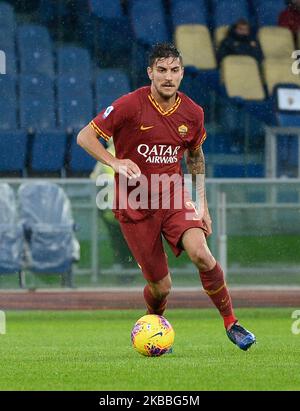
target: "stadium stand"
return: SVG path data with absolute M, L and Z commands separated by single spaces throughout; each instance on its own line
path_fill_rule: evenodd
M 248 4 L 247 0 L 233 0 L 229 2 L 225 0 L 221 0 L 219 1 L 214 1 L 214 13 L 213 11 L 214 27 L 216 28 L 218 27 L 231 25 L 237 21 L 238 19 L 243 18 L 250 20 Z
M 26 164 L 27 144 L 28 136 L 27 138 L 27 133 L 21 130 L 6 130 L 0 132 L 0 173 L 17 173 L 20 175 L 24 174 Z
M 280 83 L 282 84 L 286 83 L 289 84 L 293 84 L 300 85 L 300 79 L 299 75 L 293 74 L 291 68 L 291 63 L 290 59 L 266 59 L 263 63 L 263 70 L 264 76 L 268 91 L 270 96 L 272 95 L 274 86 Z
M 124 8 L 122 3 L 120 0 L 102 1 L 92 0 L 90 3 L 95 45 L 95 50 L 100 57 L 104 66 L 108 66 L 112 64 L 123 67 L 129 64 L 133 35 L 131 26 L 128 15 L 124 13 Z
M 0 97 L 0 130 L 12 132 L 18 128 L 29 131 L 32 135 L 25 150 L 29 169 L 43 173 L 47 171 L 64 175 L 64 169 L 71 174 L 86 175 L 95 162 L 76 146 L 75 133 L 97 113 L 121 95 L 135 88 L 149 83 L 145 68 L 147 64 L 147 54 L 152 44 L 173 38 L 183 55 L 186 70 L 181 89 L 205 108 L 206 122 L 214 129 L 219 128 L 220 132 L 212 133 L 209 152 L 240 155 L 241 162 L 250 145 L 244 141 L 257 142 L 262 139 L 264 125 L 298 125 L 297 113 L 278 116 L 274 108 L 273 88 L 279 83 L 293 83 L 299 86 L 299 77 L 292 74 L 290 68 L 290 55 L 294 47 L 292 34 L 287 29 L 276 27 L 279 13 L 285 6 L 284 0 L 233 0 L 229 2 L 225 0 L 153 0 L 150 8 L 144 0 L 78 1 L 57 3 L 48 0 L 19 3 L 0 1 L 0 46 L 6 53 L 8 77 L 0 79 L 2 93 Z M 216 63 L 216 49 L 226 34 L 228 27 L 242 17 L 248 19 L 257 31 L 265 58 L 261 67 L 241 57 L 235 60 L 226 60 L 219 70 Z M 58 158 L 49 166 L 38 161 L 38 153 L 42 153 L 44 143 L 48 150 L 54 140 L 58 142 Z M 254 143 L 251 149 L 264 150 L 263 144 Z M 228 132 L 234 134 L 233 140 L 227 136 Z M 216 137 L 220 141 L 215 145 Z
M 110 105 L 115 100 L 122 95 L 129 93 L 131 89 L 128 76 L 125 72 L 119 69 L 99 69 L 95 81 L 96 102 L 97 112 Z
M 6 74 L 12 76 L 16 77 L 18 75 L 17 62 L 17 57 L 15 53 L 15 51 L 10 51 L 5 53 L 6 57 Z
M 91 62 L 90 56 L 88 50 L 84 48 L 75 46 L 62 46 L 57 49 L 57 71 L 58 75 L 74 75 L 81 76 L 81 80 L 84 81 L 85 79 L 90 77 L 92 71 Z
M 57 95 L 58 113 L 58 124 L 61 129 L 70 130 L 79 129 L 85 126 L 90 120 L 94 116 L 93 103 L 93 99 L 91 86 L 85 88 L 83 94 L 75 94 L 71 87 L 66 90 L 61 87 L 61 83 L 59 81 L 58 86 Z
M 186 66 L 193 66 L 199 69 L 208 70 L 216 68 L 216 60 L 209 31 L 207 27 L 202 25 L 196 24 L 190 24 L 188 25 L 181 25 L 176 27 L 175 36 L 175 40 L 176 46 L 180 49 Z
M 252 3 L 255 14 L 256 14 L 257 24 L 259 27 L 266 26 L 277 26 L 278 22 L 278 18 L 280 13 L 286 6 L 285 0 L 252 0 Z
M 261 80 L 258 65 L 255 59 L 249 56 L 226 56 L 222 62 L 222 76 L 228 97 L 240 97 L 247 100 L 262 100 L 265 98 L 265 94 Z
M 74 221 L 72 215 L 70 202 L 62 188 L 55 184 L 44 181 L 42 182 L 23 183 L 19 188 L 18 193 L 18 199 L 20 207 L 20 216 L 25 232 L 28 248 L 26 265 L 30 271 L 37 273 L 54 274 L 61 274 L 63 285 L 72 286 L 73 279 L 72 268 L 73 263 L 79 260 L 79 244 L 74 234 Z
M 7 29 L 4 27 L 2 27 L 0 33 L 0 49 L 6 52 L 7 53 L 14 53 L 15 51 L 15 44 L 14 31 L 10 30 L 12 29 Z
M 132 48 L 131 66 L 132 68 L 132 78 L 134 87 L 138 87 L 147 84 L 148 82 L 147 74 L 145 72 L 145 67 L 147 67 L 147 53 L 152 45 L 158 42 L 169 41 L 171 38 L 171 34 L 168 29 L 165 12 L 162 0 L 153 0 L 151 3 L 151 8 L 149 8 L 147 3 L 142 0 L 133 0 L 129 5 L 129 16 L 133 31 L 134 40 L 134 44 Z
M 214 32 L 214 41 L 217 49 L 219 47 L 222 41 L 226 36 L 228 32 L 230 26 L 229 25 L 225 25 L 223 26 L 217 27 Z
M 48 129 L 48 128 L 52 129 L 56 127 L 55 105 L 54 92 L 54 84 L 53 80 L 45 75 L 42 74 L 38 75 L 20 75 L 20 126 L 31 131 L 34 130 Z
M 69 157 L 67 167 L 67 171 L 68 175 L 77 175 L 89 176 L 96 164 L 96 160 L 94 159 L 78 146 L 76 142 L 76 132 L 72 137 L 71 142 L 69 150 Z
M 31 156 L 31 171 L 38 173 L 57 173 L 62 174 L 64 169 L 66 152 L 67 136 L 65 132 L 57 130 L 50 130 L 48 129 L 44 131 L 36 133 L 33 140 Z
M 23 24 L 17 30 L 17 44 L 20 60 L 20 71 L 24 74 L 35 74 L 39 73 L 54 77 L 54 63 L 52 42 L 47 28 L 39 25 L 31 24 Z
M 264 56 L 267 59 L 271 58 L 274 59 L 290 59 L 292 53 L 294 49 L 294 43 L 293 39 L 292 34 L 289 29 L 281 27 L 261 27 L 258 32 L 258 38 L 261 45 Z
M 0 76 L 0 86 L 1 90 L 0 99 L 0 130 L 11 130 L 16 129 L 18 124 L 17 121 L 17 103 L 16 82 L 15 78 L 7 74 L 8 75 Z
M 16 201 L 13 189 L 6 183 L 0 183 L 0 241 L 1 245 L 0 262 L 0 274 L 12 274 L 19 273 L 19 277 L 21 281 L 21 272 L 23 260 L 23 249 L 24 239 L 22 226 L 17 219 L 17 210 Z
M 214 167 L 214 172 L 213 176 L 216 178 L 251 178 L 264 177 L 264 167 L 260 164 L 216 164 Z
M 1 32 L 2 30 L 6 33 L 10 32 L 12 35 L 14 32 L 16 24 L 15 15 L 15 14 L 13 6 L 5 2 L 1 2 L 0 5 L 0 22 Z
M 205 0 L 172 0 L 170 6 L 170 10 L 172 22 L 174 30 L 175 30 L 177 26 L 181 25 L 192 24 L 198 24 L 208 26 L 208 14 Z

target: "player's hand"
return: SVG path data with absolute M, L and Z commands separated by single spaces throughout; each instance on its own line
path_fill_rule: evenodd
M 128 159 L 115 159 L 111 166 L 115 172 L 123 175 L 129 179 L 136 178 L 140 177 L 141 173 L 140 169 L 132 160 Z

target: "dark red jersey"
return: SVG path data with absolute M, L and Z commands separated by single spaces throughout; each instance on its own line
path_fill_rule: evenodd
M 205 139 L 204 116 L 202 108 L 181 92 L 178 92 L 175 103 L 168 111 L 164 111 L 151 95 L 150 86 L 141 88 L 118 99 L 110 106 L 101 112 L 90 122 L 90 126 L 102 137 L 106 140 L 113 137 L 117 159 L 130 159 L 138 165 L 143 175 L 150 181 L 151 176 L 165 174 L 170 176 L 176 174 L 181 176 L 181 161 L 186 149 L 193 150 L 198 149 Z M 119 175 L 116 175 L 116 207 L 118 210 L 119 198 Z M 138 218 L 136 213 L 132 213 L 133 219 Z M 128 192 L 132 191 L 135 187 L 128 187 Z M 119 211 L 120 213 L 128 216 L 128 213 Z

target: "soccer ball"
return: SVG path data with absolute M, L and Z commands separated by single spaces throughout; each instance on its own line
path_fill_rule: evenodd
M 162 316 L 150 314 L 142 317 L 136 322 L 131 332 L 131 341 L 134 348 L 141 354 L 145 356 L 161 356 L 170 350 L 173 344 L 175 335 L 172 325 Z

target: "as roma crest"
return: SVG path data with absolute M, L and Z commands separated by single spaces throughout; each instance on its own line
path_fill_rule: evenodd
M 181 137 L 185 137 L 188 131 L 188 127 L 185 125 L 183 124 L 178 127 L 178 131 L 181 136 Z

